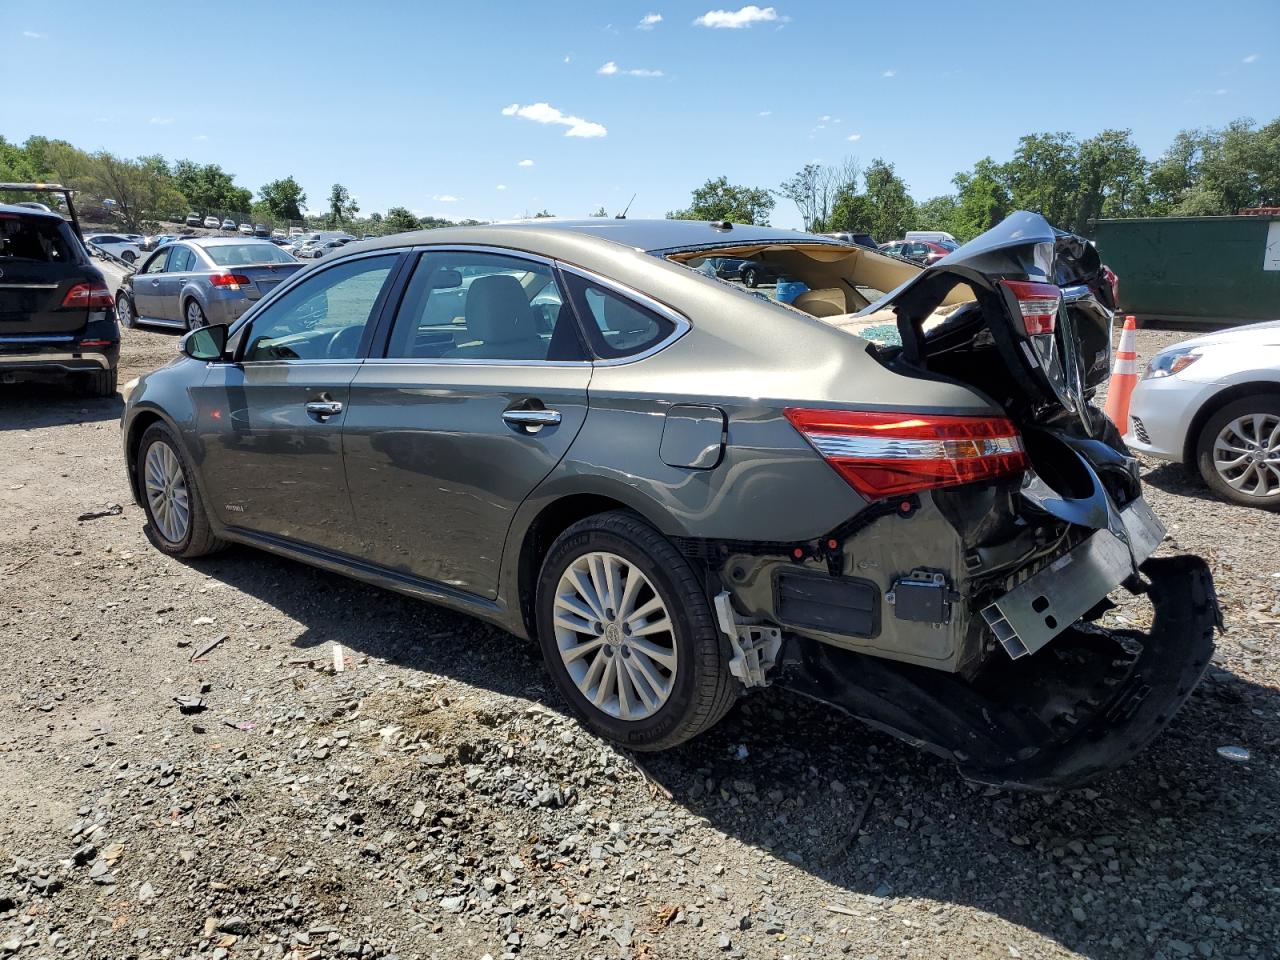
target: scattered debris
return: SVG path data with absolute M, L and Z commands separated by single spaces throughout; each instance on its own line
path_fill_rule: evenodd
M 333 661 L 333 668 L 336 673 L 344 672 L 345 668 L 345 658 L 343 648 L 340 643 L 335 642 L 332 649 Z
M 77 518 L 78 521 L 85 521 L 108 517 L 119 516 L 123 514 L 123 506 L 117 503 L 113 503 L 100 510 L 90 511 L 80 514 Z
M 229 639 L 229 635 L 223 634 L 207 644 L 192 654 L 190 658 L 190 662 L 195 662 L 203 658 L 217 647 L 224 641 Z
M 1236 745 L 1224 745 L 1217 748 L 1217 754 L 1223 758 L 1235 762 L 1248 762 L 1251 757 L 1251 753 L 1247 748 Z
M 205 702 L 200 696 L 175 696 L 171 699 L 178 705 L 181 713 L 189 715 L 201 712 L 206 709 Z

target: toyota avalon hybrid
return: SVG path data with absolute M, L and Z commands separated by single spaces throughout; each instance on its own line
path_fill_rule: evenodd
M 1195 556 L 1151 557 L 1165 531 L 1143 499 L 1136 462 L 1092 400 L 1109 372 L 1112 289 L 1092 246 L 1021 212 L 928 269 L 824 237 L 723 222 L 535 221 L 408 233 L 350 245 L 283 282 L 235 321 L 188 332 L 181 359 L 132 385 L 123 417 L 124 459 L 154 545 L 174 557 L 195 558 L 230 542 L 253 546 L 470 613 L 537 642 L 562 697 L 600 734 L 636 750 L 669 748 L 713 726 L 744 692 L 774 684 L 817 698 L 952 761 L 977 781 L 1041 790 L 1075 785 L 1126 762 L 1166 724 L 1208 666 L 1218 610 L 1207 565 Z M 710 256 L 753 260 L 803 282 L 807 290 L 789 306 L 697 270 Z M 1150 631 L 1103 629 L 1100 620 L 1115 590 L 1144 595 L 1154 610 Z

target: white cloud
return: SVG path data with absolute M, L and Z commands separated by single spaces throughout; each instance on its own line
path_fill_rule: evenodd
M 892 78 L 896 76 L 896 69 L 888 69 L 883 72 L 881 76 L 884 78 Z
M 152 116 L 148 122 L 152 125 L 168 125 L 174 123 L 174 118 L 170 117 L 166 117 Z
M 565 55 L 563 63 L 567 64 L 571 63 L 571 57 L 567 55 Z
M 210 138 L 205 134 L 200 134 L 192 138 L 196 141 L 206 141 Z
M 1242 63 L 1247 64 L 1251 64 L 1256 62 L 1261 59 L 1261 55 L 1257 53 L 1253 53 L 1246 56 L 1242 59 Z
M 34 39 L 43 39 L 47 38 L 47 34 L 29 30 L 25 30 L 21 33 L 25 38 Z
M 606 137 L 607 129 L 601 124 L 567 114 L 545 102 L 539 102 L 523 106 L 515 103 L 503 108 L 501 113 L 505 116 L 516 116 L 543 124 L 552 124 L 566 126 L 565 136 L 570 137 L 589 138 Z
M 772 110 L 763 110 L 758 113 L 758 117 L 767 117 L 772 115 Z
M 830 122 L 833 118 L 829 115 L 822 115 L 818 120 L 819 123 L 823 123 Z
M 498 191 L 505 191 L 508 187 L 504 184 L 497 184 L 495 188 Z
M 1226 88 L 1219 88 L 1213 91 L 1215 96 L 1222 96 L 1228 94 L 1229 90 Z
M 649 13 L 642 18 L 637 25 L 637 29 L 644 30 L 651 30 L 657 24 L 662 22 L 663 18 L 661 14 L 655 13 Z
M 655 69 L 640 68 L 622 69 L 614 61 L 609 61 L 597 70 L 598 74 L 606 76 L 621 75 L 646 78 L 663 77 L 663 71 Z
M 433 197 L 436 201 L 444 203 L 453 203 L 458 202 L 458 197 L 448 194 L 443 195 L 437 195 Z
M 862 135 L 859 133 L 852 133 L 846 137 L 846 140 L 853 142 L 860 140 Z
M 771 22 L 779 19 L 776 9 L 771 6 L 763 8 L 750 3 L 736 11 L 722 10 L 711 10 L 695 19 L 694 24 L 706 27 L 735 29 L 746 28 L 757 22 Z
M 533 167 L 535 162 L 531 159 L 523 159 L 518 162 L 518 166 L 523 167 Z

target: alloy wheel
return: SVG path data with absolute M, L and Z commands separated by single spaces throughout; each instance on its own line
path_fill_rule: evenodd
M 557 647 L 567 673 L 587 701 L 606 714 L 625 721 L 640 721 L 652 716 L 665 704 L 673 688 L 678 665 L 674 626 L 664 600 L 643 572 L 631 562 L 611 552 L 590 552 L 575 559 L 562 574 L 554 597 L 554 628 Z
M 132 304 L 128 296 L 123 295 L 118 298 L 116 306 L 117 319 L 122 326 L 130 329 L 133 325 L 133 315 Z
M 190 524 L 190 513 L 189 490 L 181 464 L 176 454 L 168 444 L 158 440 L 148 449 L 144 464 L 144 484 L 151 515 L 160 534 L 170 543 L 179 544 L 186 538 Z
M 1213 447 L 1213 465 L 1218 474 L 1229 486 L 1247 496 L 1262 498 L 1280 494 L 1280 417 L 1269 413 L 1259 413 L 1238 417 L 1226 424 L 1215 439 Z
M 202 310 L 196 301 L 190 300 L 187 305 L 186 312 L 186 325 L 189 330 L 193 330 L 207 325 L 207 320 Z

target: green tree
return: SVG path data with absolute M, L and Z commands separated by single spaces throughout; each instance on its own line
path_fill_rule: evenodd
M 215 211 L 222 213 L 246 214 L 251 210 L 252 194 L 250 190 L 236 186 L 233 175 L 225 171 L 217 164 L 199 164 L 189 160 L 179 160 L 172 164 L 170 172 L 175 187 L 198 212 L 209 214 Z
M 978 161 L 970 172 L 957 173 L 951 182 L 956 188 L 956 208 L 951 219 L 952 227 L 948 230 L 959 240 L 964 242 L 993 227 L 1012 212 L 1012 201 L 1005 180 L 1003 169 L 989 156 Z
M 354 218 L 359 211 L 359 206 L 354 200 L 345 186 L 336 183 L 332 186 L 328 201 L 329 207 L 326 223 L 329 229 L 338 229 L 341 225 Z
M 1075 212 L 1069 228 L 1081 232 L 1089 232 L 1091 221 L 1103 217 L 1139 216 L 1148 210 L 1150 189 L 1147 162 L 1131 138 L 1131 131 L 1109 129 L 1079 143 L 1077 166 L 1078 187 Z
M 1003 178 L 1011 194 L 1013 207 L 1040 213 L 1052 224 L 1069 230 L 1075 226 L 1079 185 L 1079 149 L 1077 141 L 1069 132 L 1028 134 L 1022 137 L 1012 159 L 1003 168 Z
M 135 159 L 120 158 L 104 150 L 92 155 L 90 170 L 80 184 L 98 198 L 109 198 L 116 201 L 116 209 L 127 229 L 141 232 L 149 228 L 156 220 L 172 216 L 174 211 L 183 204 L 183 198 L 168 175 L 162 159 L 154 157 Z
M 915 228 L 926 230 L 943 230 L 949 232 L 954 236 L 960 237 L 955 228 L 959 204 L 956 196 L 947 194 L 933 197 L 916 205 L 916 217 Z
M 768 189 L 731 185 L 725 175 L 708 181 L 693 191 L 691 206 L 684 210 L 667 212 L 667 218 L 704 221 L 726 220 L 744 224 L 767 225 L 770 214 L 776 202 Z
M 604 206 L 600 205 L 595 212 L 589 215 L 595 218 L 604 218 L 609 216 Z
M 915 205 L 903 180 L 895 174 L 893 164 L 877 157 L 867 168 L 864 175 L 866 197 L 872 211 L 871 233 L 873 237 L 890 239 L 900 237 L 916 223 Z
M 533 219 L 555 218 L 554 214 L 545 208 L 533 215 Z
M 306 201 L 306 193 L 291 175 L 282 179 L 274 180 L 262 186 L 259 191 L 259 197 L 273 218 L 281 220 L 301 220 Z
M 798 172 L 779 186 L 778 194 L 793 201 L 800 213 L 805 230 L 816 231 L 847 229 L 838 225 L 833 215 L 836 202 L 842 194 L 856 194 L 860 168 L 857 159 L 847 157 L 837 165 L 807 164 Z
M 420 228 L 419 220 L 406 207 L 398 206 L 388 209 L 383 220 L 383 227 L 387 233 L 392 234 L 416 230 Z
M 418 222 L 418 226 L 422 229 L 433 229 L 450 227 L 458 225 L 453 221 L 443 218 L 432 216 L 422 217 Z M 470 221 L 471 224 L 476 221 Z

